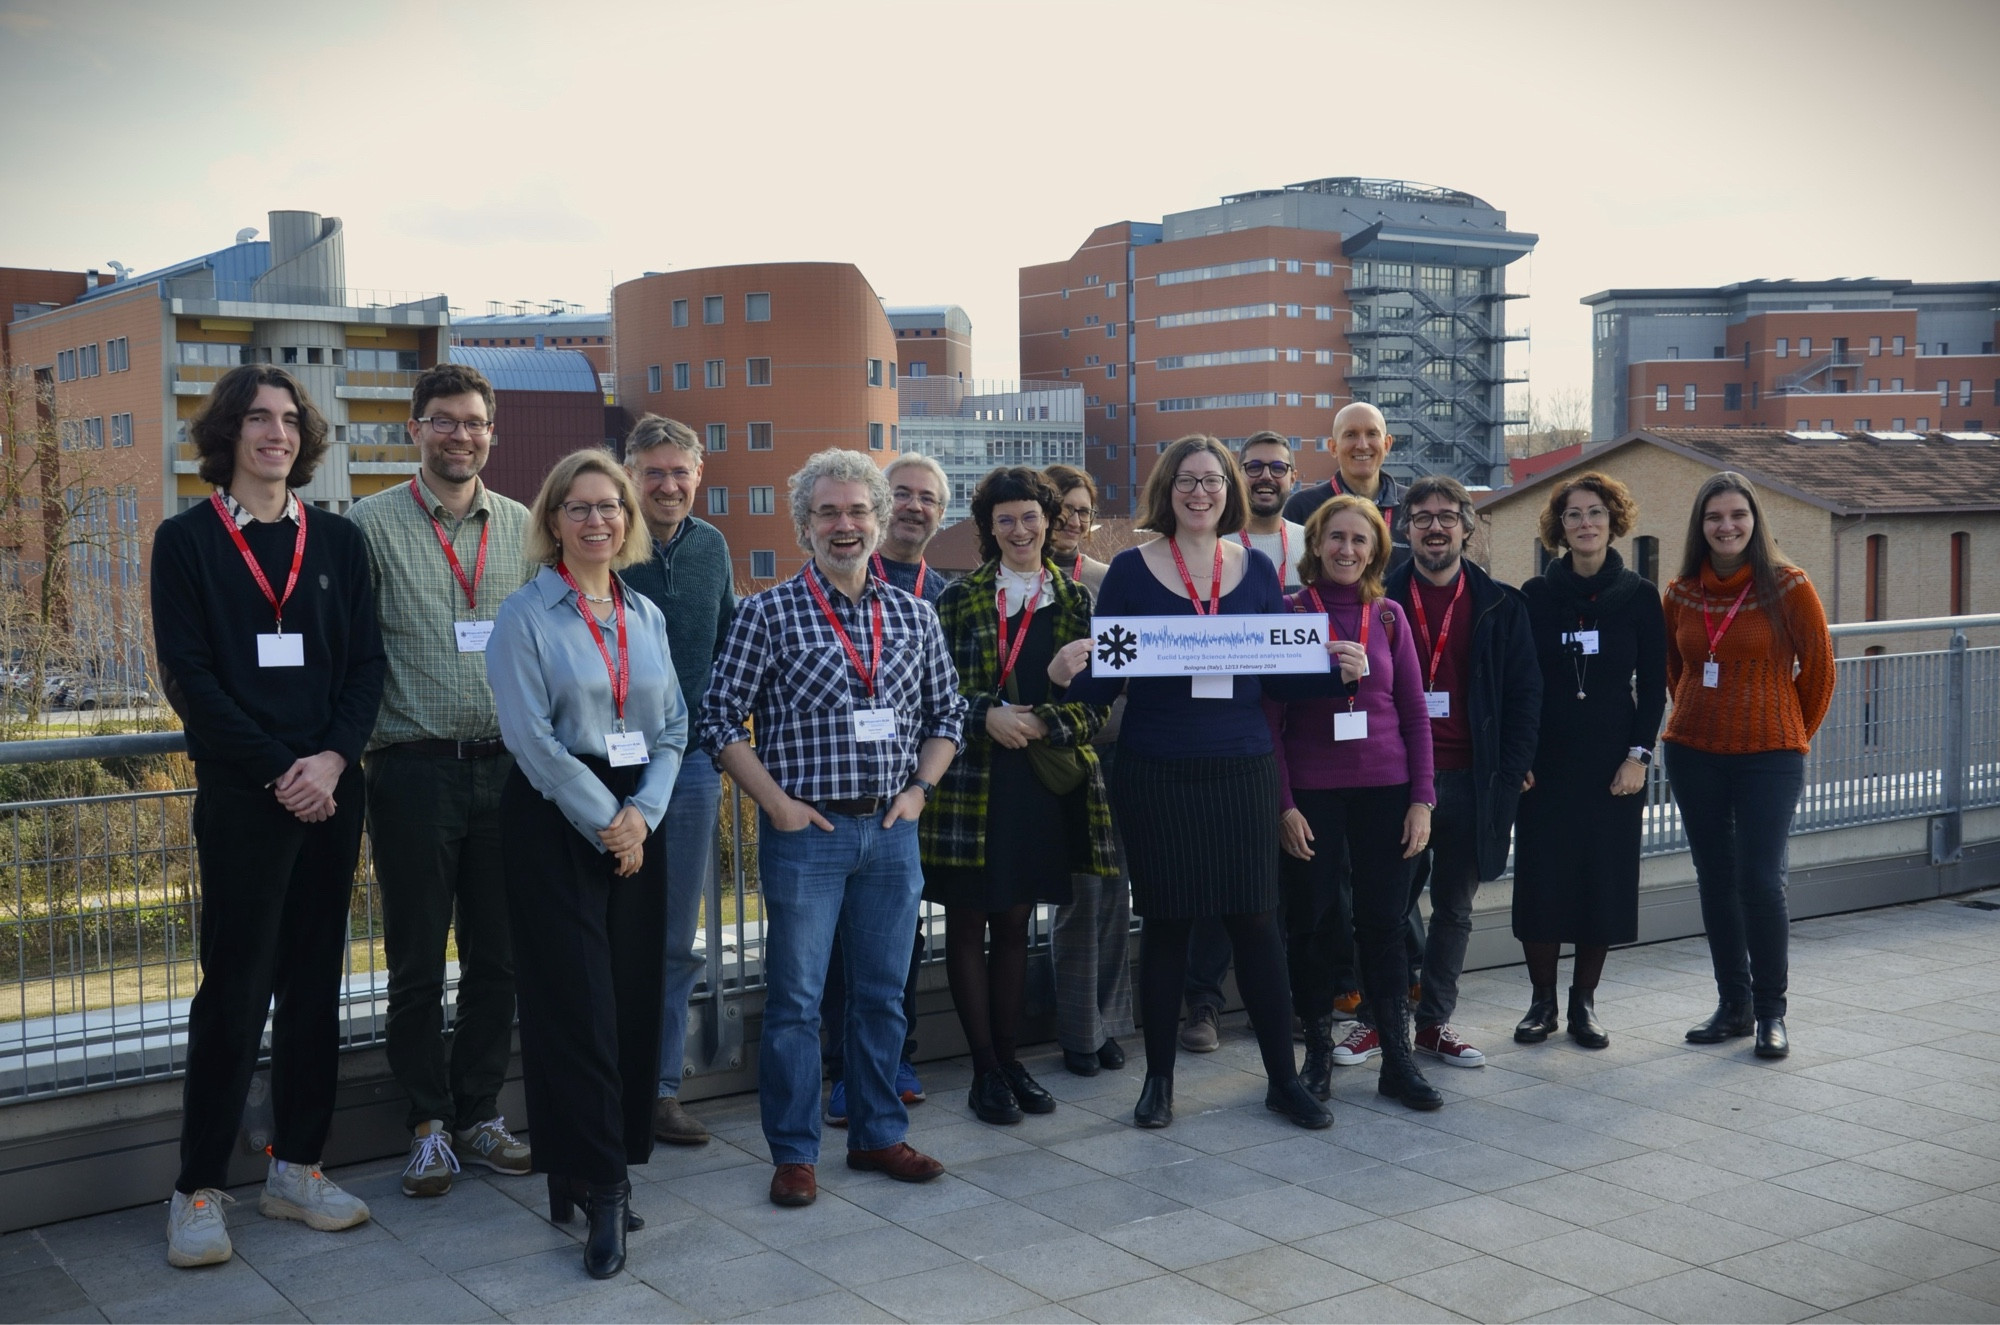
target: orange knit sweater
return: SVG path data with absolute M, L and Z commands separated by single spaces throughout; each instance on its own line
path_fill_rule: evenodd
M 1672 581 L 1663 601 L 1667 640 L 1667 677 L 1673 705 L 1662 739 L 1711 753 L 1742 754 L 1789 749 L 1805 753 L 1829 708 L 1834 682 L 1833 653 L 1821 602 L 1805 574 L 1794 567 L 1780 570 L 1781 607 L 1793 650 L 1780 657 L 1768 613 L 1754 586 L 1715 650 L 1720 682 L 1714 689 L 1702 685 L 1704 666 L 1709 657 L 1708 625 L 1718 626 L 1752 573 L 1747 563 L 1725 579 L 1705 563 L 1698 577 Z

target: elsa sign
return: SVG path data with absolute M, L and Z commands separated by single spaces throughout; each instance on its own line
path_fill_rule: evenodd
M 1227 696 L 1234 676 L 1329 672 L 1326 616 L 1322 614 L 1093 617 L 1092 674 L 1099 677 L 1193 676 L 1196 697 Z

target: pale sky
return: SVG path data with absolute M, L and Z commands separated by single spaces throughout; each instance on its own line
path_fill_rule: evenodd
M 1578 297 L 1611 286 L 1711 285 L 1758 277 L 2000 279 L 2000 3 L 1838 2 L 1382 4 L 1109 0 L 822 3 L 340 3 L 321 6 L 0 0 L 1 266 L 148 270 L 220 247 L 279 207 L 343 217 L 351 286 L 447 294 L 463 313 L 484 313 L 488 300 L 568 300 L 601 310 L 611 284 L 651 270 L 782 260 L 851 261 L 890 304 L 955 302 L 971 314 L 978 375 L 1015 374 L 1018 267 L 1067 257 L 1097 225 L 1213 204 L 1221 195 L 1340 174 L 1404 179 L 1476 193 L 1541 242 L 1509 275 L 1531 343 L 1514 361 L 1543 393 L 1589 388 L 1589 318 Z

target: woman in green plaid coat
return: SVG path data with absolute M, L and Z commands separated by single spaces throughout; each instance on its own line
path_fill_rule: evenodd
M 967 1103 L 982 1121 L 1006 1124 L 1055 1109 L 1055 1102 L 1016 1059 L 1016 1042 L 1024 995 L 1028 925 L 1036 903 L 1067 903 L 1072 875 L 1116 872 L 1108 800 L 1091 742 L 1108 711 L 1100 706 L 1066 702 L 1051 692 L 1046 669 L 1057 648 L 1089 634 L 1090 602 L 1086 592 L 1046 560 L 1046 539 L 1059 510 L 1059 496 L 1047 479 L 1031 468 L 1008 468 L 988 474 L 971 501 L 984 564 L 946 590 L 937 609 L 969 708 L 963 749 L 943 777 L 919 824 L 927 901 L 946 907 L 948 983 L 973 1056 L 975 1075 Z

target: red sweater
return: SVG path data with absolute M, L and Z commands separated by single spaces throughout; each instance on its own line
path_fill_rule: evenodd
M 1834 681 L 1833 653 L 1821 602 L 1805 574 L 1793 566 L 1779 570 L 1780 609 L 1792 647 L 1781 653 L 1770 620 L 1771 606 L 1762 602 L 1754 585 L 1713 653 L 1719 666 L 1719 686 L 1703 686 L 1704 664 L 1709 660 L 1708 628 L 1720 626 L 1737 594 L 1752 578 L 1748 564 L 1723 579 L 1705 562 L 1698 577 L 1672 581 L 1663 602 L 1667 641 L 1667 680 L 1674 702 L 1662 739 L 1711 753 L 1744 754 L 1790 749 L 1805 753 L 1830 704 Z

